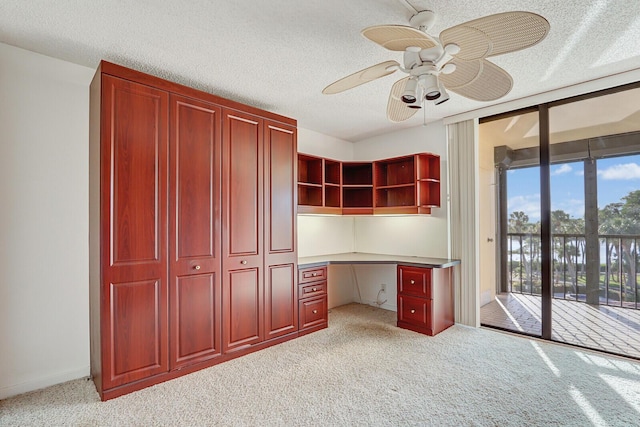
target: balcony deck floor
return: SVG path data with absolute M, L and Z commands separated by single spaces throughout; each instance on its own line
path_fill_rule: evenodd
M 579 302 L 557 299 L 553 299 L 552 310 L 553 327 L 552 340 L 634 357 L 640 358 L 640 310 L 608 306 L 594 306 Z M 511 293 L 504 293 L 496 296 L 495 300 L 481 307 L 481 324 L 537 335 L 541 335 L 541 297 Z

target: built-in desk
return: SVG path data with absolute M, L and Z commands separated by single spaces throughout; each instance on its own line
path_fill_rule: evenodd
M 332 254 L 309 257 L 302 257 L 298 258 L 298 268 L 305 268 L 333 264 L 400 264 L 410 266 L 428 268 L 447 268 L 460 264 L 460 260 L 421 257 L 363 253 L 359 252 Z
M 407 329 L 433 336 L 454 324 L 454 301 L 453 278 L 453 266 L 460 264 L 460 260 L 422 257 L 387 255 L 353 252 L 309 257 L 302 257 L 298 259 L 298 267 L 301 272 L 300 277 L 304 277 L 304 271 L 314 275 L 318 268 L 324 269 L 322 274 L 326 274 L 326 266 L 330 264 L 392 264 L 397 265 L 397 300 L 398 326 Z

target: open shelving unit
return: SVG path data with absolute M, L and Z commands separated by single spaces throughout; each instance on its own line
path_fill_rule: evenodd
M 323 159 L 318 157 L 303 155 L 298 154 L 298 198 L 299 212 L 301 206 L 316 207 L 323 207 Z
M 342 166 L 343 182 L 342 186 L 343 202 L 343 214 L 369 214 L 373 213 L 373 171 L 372 163 L 348 163 L 344 162 Z
M 433 207 L 439 207 L 441 202 L 440 183 L 440 157 L 430 153 L 422 153 L 371 162 L 343 162 L 299 153 L 298 168 L 298 193 L 299 199 L 298 213 L 307 213 L 357 215 L 368 214 L 430 214 Z

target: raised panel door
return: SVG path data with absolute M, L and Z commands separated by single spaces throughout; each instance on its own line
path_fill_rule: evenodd
M 111 283 L 110 288 L 110 305 L 109 309 L 112 314 L 109 341 L 109 347 L 113 356 L 108 367 L 108 380 L 104 382 L 112 387 L 124 384 L 166 371 L 166 313 L 163 317 L 163 305 L 161 301 L 161 283 L 156 280 L 121 283 Z
M 297 280 L 297 237 L 296 233 L 297 203 L 296 181 L 297 177 L 297 148 L 296 129 L 267 121 L 265 121 L 264 162 L 265 248 L 264 252 L 265 274 L 265 331 L 266 339 L 277 337 L 298 330 Z
M 223 225 L 225 232 L 223 241 L 224 261 L 231 261 L 230 268 L 240 267 L 247 268 L 260 265 L 262 261 L 263 232 L 263 168 L 262 119 L 238 112 L 225 111 L 223 127 Z
M 102 298 L 101 325 L 103 390 L 163 372 L 168 371 L 168 335 L 167 216 L 168 93 L 140 84 L 105 75 L 102 79 L 101 160 L 101 239 L 103 246 L 101 253 L 102 274 L 101 291 Z
M 260 271 L 256 268 L 250 268 L 233 271 L 228 274 L 225 289 L 223 309 L 225 313 L 225 319 L 223 331 L 223 351 L 228 353 L 263 341 L 263 291 L 260 278 Z
M 228 352 L 260 342 L 264 336 L 264 308 L 263 304 L 264 288 L 263 229 L 264 225 L 263 190 L 263 120 L 251 115 L 229 110 L 223 110 L 223 160 L 222 223 L 224 232 L 222 241 L 223 269 L 223 352 Z
M 277 263 L 276 259 L 291 261 L 297 260 L 296 251 L 296 242 L 297 194 L 296 189 L 297 169 L 297 141 L 295 128 L 286 127 L 267 122 L 265 128 L 264 156 L 265 160 L 265 196 L 264 200 L 265 208 L 266 264 L 272 264 Z
M 298 330 L 298 309 L 296 275 L 297 266 L 291 262 L 290 264 L 269 266 L 265 267 L 266 274 L 265 285 L 265 339 L 273 338 L 293 332 Z
M 196 275 L 188 275 L 175 278 L 172 291 L 171 309 L 172 313 L 172 331 L 171 364 L 173 369 L 193 363 L 210 359 L 221 354 L 220 314 L 221 310 L 220 289 L 219 279 L 215 273 L 205 273 Z
M 170 142 L 170 188 L 169 192 L 170 220 L 170 276 L 171 280 L 170 311 L 172 344 L 170 353 L 172 369 L 211 358 L 221 354 L 221 260 L 220 251 L 221 221 L 220 216 L 221 172 L 221 107 L 175 95 L 170 96 L 170 113 L 172 126 Z

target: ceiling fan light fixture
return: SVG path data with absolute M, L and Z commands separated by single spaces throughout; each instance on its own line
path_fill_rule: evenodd
M 417 98 L 418 80 L 415 78 L 410 78 L 406 83 L 404 91 L 401 97 L 402 101 L 407 104 L 412 104 L 416 102 Z
M 439 86 L 441 96 L 434 101 L 434 105 L 439 105 L 449 100 L 450 96 L 443 84 L 440 81 Z
M 425 99 L 431 101 L 439 98 L 441 95 L 440 89 L 437 77 L 432 74 L 426 74 L 419 77 L 421 85 L 424 90 Z

